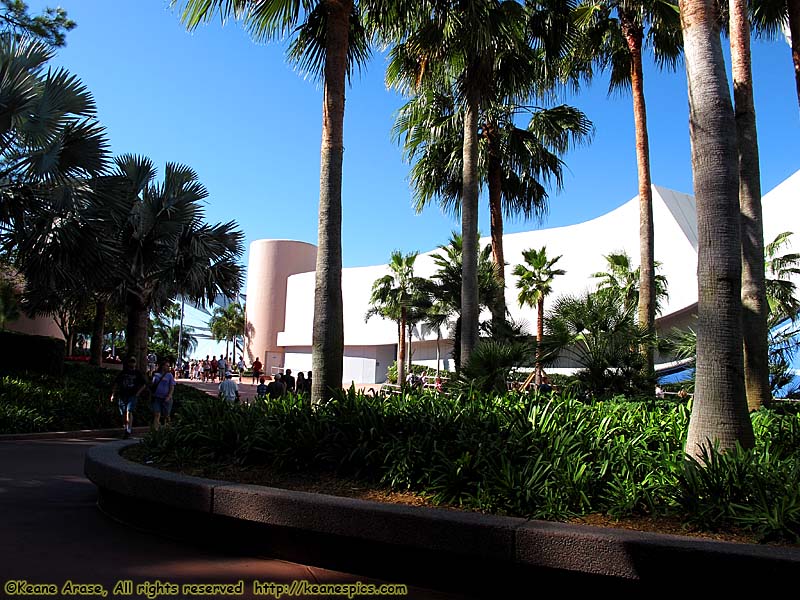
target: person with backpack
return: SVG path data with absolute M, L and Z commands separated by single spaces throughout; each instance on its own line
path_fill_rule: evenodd
M 122 371 L 117 376 L 113 385 L 110 398 L 111 402 L 117 400 L 120 413 L 123 419 L 123 439 L 129 438 L 132 432 L 133 420 L 133 414 L 139 397 L 146 387 L 146 381 L 144 375 L 136 368 L 137 362 L 135 357 L 127 358 Z
M 162 361 L 156 373 L 154 374 L 150 389 L 152 397 L 151 408 L 154 414 L 153 427 L 157 431 L 160 427 L 160 422 L 163 416 L 165 425 L 169 424 L 172 407 L 173 392 L 176 385 L 175 379 L 170 370 L 172 364 L 168 361 Z

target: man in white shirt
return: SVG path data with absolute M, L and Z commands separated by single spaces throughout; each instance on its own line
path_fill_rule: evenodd
M 239 401 L 239 394 L 237 384 L 233 381 L 231 372 L 227 371 L 225 374 L 225 379 L 219 386 L 219 392 L 221 397 L 225 400 L 232 403 Z

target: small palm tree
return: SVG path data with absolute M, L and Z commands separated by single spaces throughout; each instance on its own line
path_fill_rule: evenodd
M 238 303 L 232 303 L 224 307 L 216 307 L 209 322 L 209 326 L 213 337 L 216 341 L 226 340 L 226 357 L 228 353 L 229 343 L 233 343 L 233 364 L 235 364 L 236 358 L 236 340 L 238 336 L 244 335 L 245 325 L 244 308 Z
M 440 252 L 430 255 L 438 269 L 432 278 L 425 283 L 426 289 L 434 304 L 438 305 L 440 311 L 446 313 L 454 324 L 454 338 L 453 357 L 456 369 L 459 369 L 462 362 L 460 338 L 462 329 L 462 282 L 463 238 L 457 232 L 452 232 L 448 245 L 439 245 Z M 501 289 L 496 267 L 491 259 L 491 247 L 487 245 L 480 252 L 478 258 L 478 308 L 490 308 Z
M 600 396 L 622 393 L 634 393 L 640 391 L 640 375 L 643 359 L 637 347 L 653 336 L 635 324 L 635 306 L 627 306 L 611 296 L 587 292 L 581 296 L 562 296 L 556 300 L 546 319 L 548 336 L 543 351 L 549 356 L 563 355 L 571 359 L 582 367 L 579 377 L 588 392 Z
M 768 304 L 770 309 L 770 325 L 775 325 L 787 319 L 795 320 L 800 310 L 800 302 L 795 295 L 796 285 L 793 280 L 800 275 L 800 253 L 779 254 L 789 243 L 792 232 L 781 232 L 773 241 L 766 245 L 765 250 L 766 259 L 765 268 L 767 275 L 766 283 Z
M 626 252 L 616 252 L 604 256 L 608 266 L 608 271 L 593 273 L 593 277 L 600 279 L 598 283 L 598 293 L 609 294 L 628 307 L 637 307 L 639 300 L 640 271 L 638 267 L 634 269 L 631 258 Z M 657 274 L 655 278 L 656 288 L 656 314 L 660 313 L 662 302 L 668 297 L 666 276 Z M 655 262 L 656 270 L 660 267 L 660 263 Z
M 406 332 L 408 315 L 423 284 L 421 278 L 414 277 L 414 266 L 418 253 L 414 252 L 404 255 L 397 250 L 392 252 L 388 267 L 390 273 L 378 279 L 373 283 L 370 301 L 372 307 L 366 316 L 367 320 L 374 315 L 378 315 L 396 322 L 398 326 L 398 382 L 402 389 L 405 384 Z
M 542 343 L 544 332 L 544 298 L 552 292 L 552 285 L 555 277 L 565 275 L 565 270 L 554 268 L 555 263 L 560 259 L 561 255 L 550 259 L 547 255 L 545 246 L 538 250 L 534 249 L 523 250 L 522 255 L 526 265 L 519 264 L 514 267 L 513 274 L 518 277 L 517 286 L 520 291 L 518 297 L 520 307 L 527 305 L 532 309 L 535 305 L 537 309 L 537 334 L 535 380 L 537 385 L 541 383 L 542 377 Z

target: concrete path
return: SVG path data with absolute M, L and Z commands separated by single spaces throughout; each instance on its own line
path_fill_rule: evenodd
M 252 383 L 251 377 L 243 377 L 240 383 L 238 377 L 234 377 L 242 400 L 248 402 L 256 396 L 257 383 Z M 186 379 L 177 379 L 179 383 L 188 385 L 217 397 L 219 389 L 219 381 L 213 382 L 204 382 Z M 367 391 L 371 389 L 375 392 L 379 392 L 383 384 L 356 384 L 356 390 Z
M 105 516 L 96 506 L 96 488 L 82 474 L 86 448 L 110 438 L 88 439 L 17 440 L 0 442 L 0 594 L 0 598 L 21 597 L 19 589 L 31 584 L 53 584 L 58 587 L 57 598 L 80 597 L 74 590 L 64 590 L 65 583 L 102 584 L 109 598 L 145 598 L 148 590 L 136 590 L 138 585 L 150 582 L 229 584 L 244 580 L 243 595 L 232 589 L 233 595 L 199 593 L 192 596 L 176 589 L 174 595 L 166 595 L 163 586 L 159 598 L 276 598 L 279 587 L 267 584 L 291 585 L 293 581 L 305 581 L 309 584 L 357 583 L 379 585 L 385 583 L 364 577 L 261 557 L 236 556 L 170 539 L 167 532 L 162 536 L 132 529 Z M 410 588 L 407 595 L 380 596 L 434 599 L 454 599 L 460 596 Z M 286 588 L 281 598 L 346 598 L 347 594 L 293 594 Z M 118 594 L 112 593 L 118 581 L 132 580 L 133 594 L 125 588 L 117 588 Z M 254 594 L 253 580 L 265 583 L 258 594 Z M 40 592 L 26 597 L 44 597 Z

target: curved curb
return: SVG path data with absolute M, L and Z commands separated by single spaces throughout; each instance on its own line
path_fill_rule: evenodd
M 122 433 L 121 427 L 113 428 L 93 429 L 66 431 L 36 432 L 24 433 L 0 434 L 0 442 L 5 441 L 46 440 L 51 439 L 74 438 L 113 437 L 120 437 Z M 145 433 L 151 429 L 147 426 L 133 428 L 133 434 L 140 435 Z
M 191 511 L 199 518 L 223 518 L 251 526 L 259 524 L 294 532 L 307 532 L 358 545 L 401 548 L 412 555 L 449 557 L 461 565 L 476 564 L 541 572 L 555 572 L 630 583 L 656 584 L 673 583 L 676 573 L 698 572 L 705 581 L 752 582 L 753 572 L 773 583 L 795 581 L 800 570 L 800 549 L 712 541 L 679 536 L 540 521 L 442 509 L 398 505 L 185 476 L 134 463 L 122 458 L 118 452 L 136 441 L 122 441 L 95 446 L 86 453 L 85 473 L 100 489 L 133 499 L 150 501 L 173 508 Z

